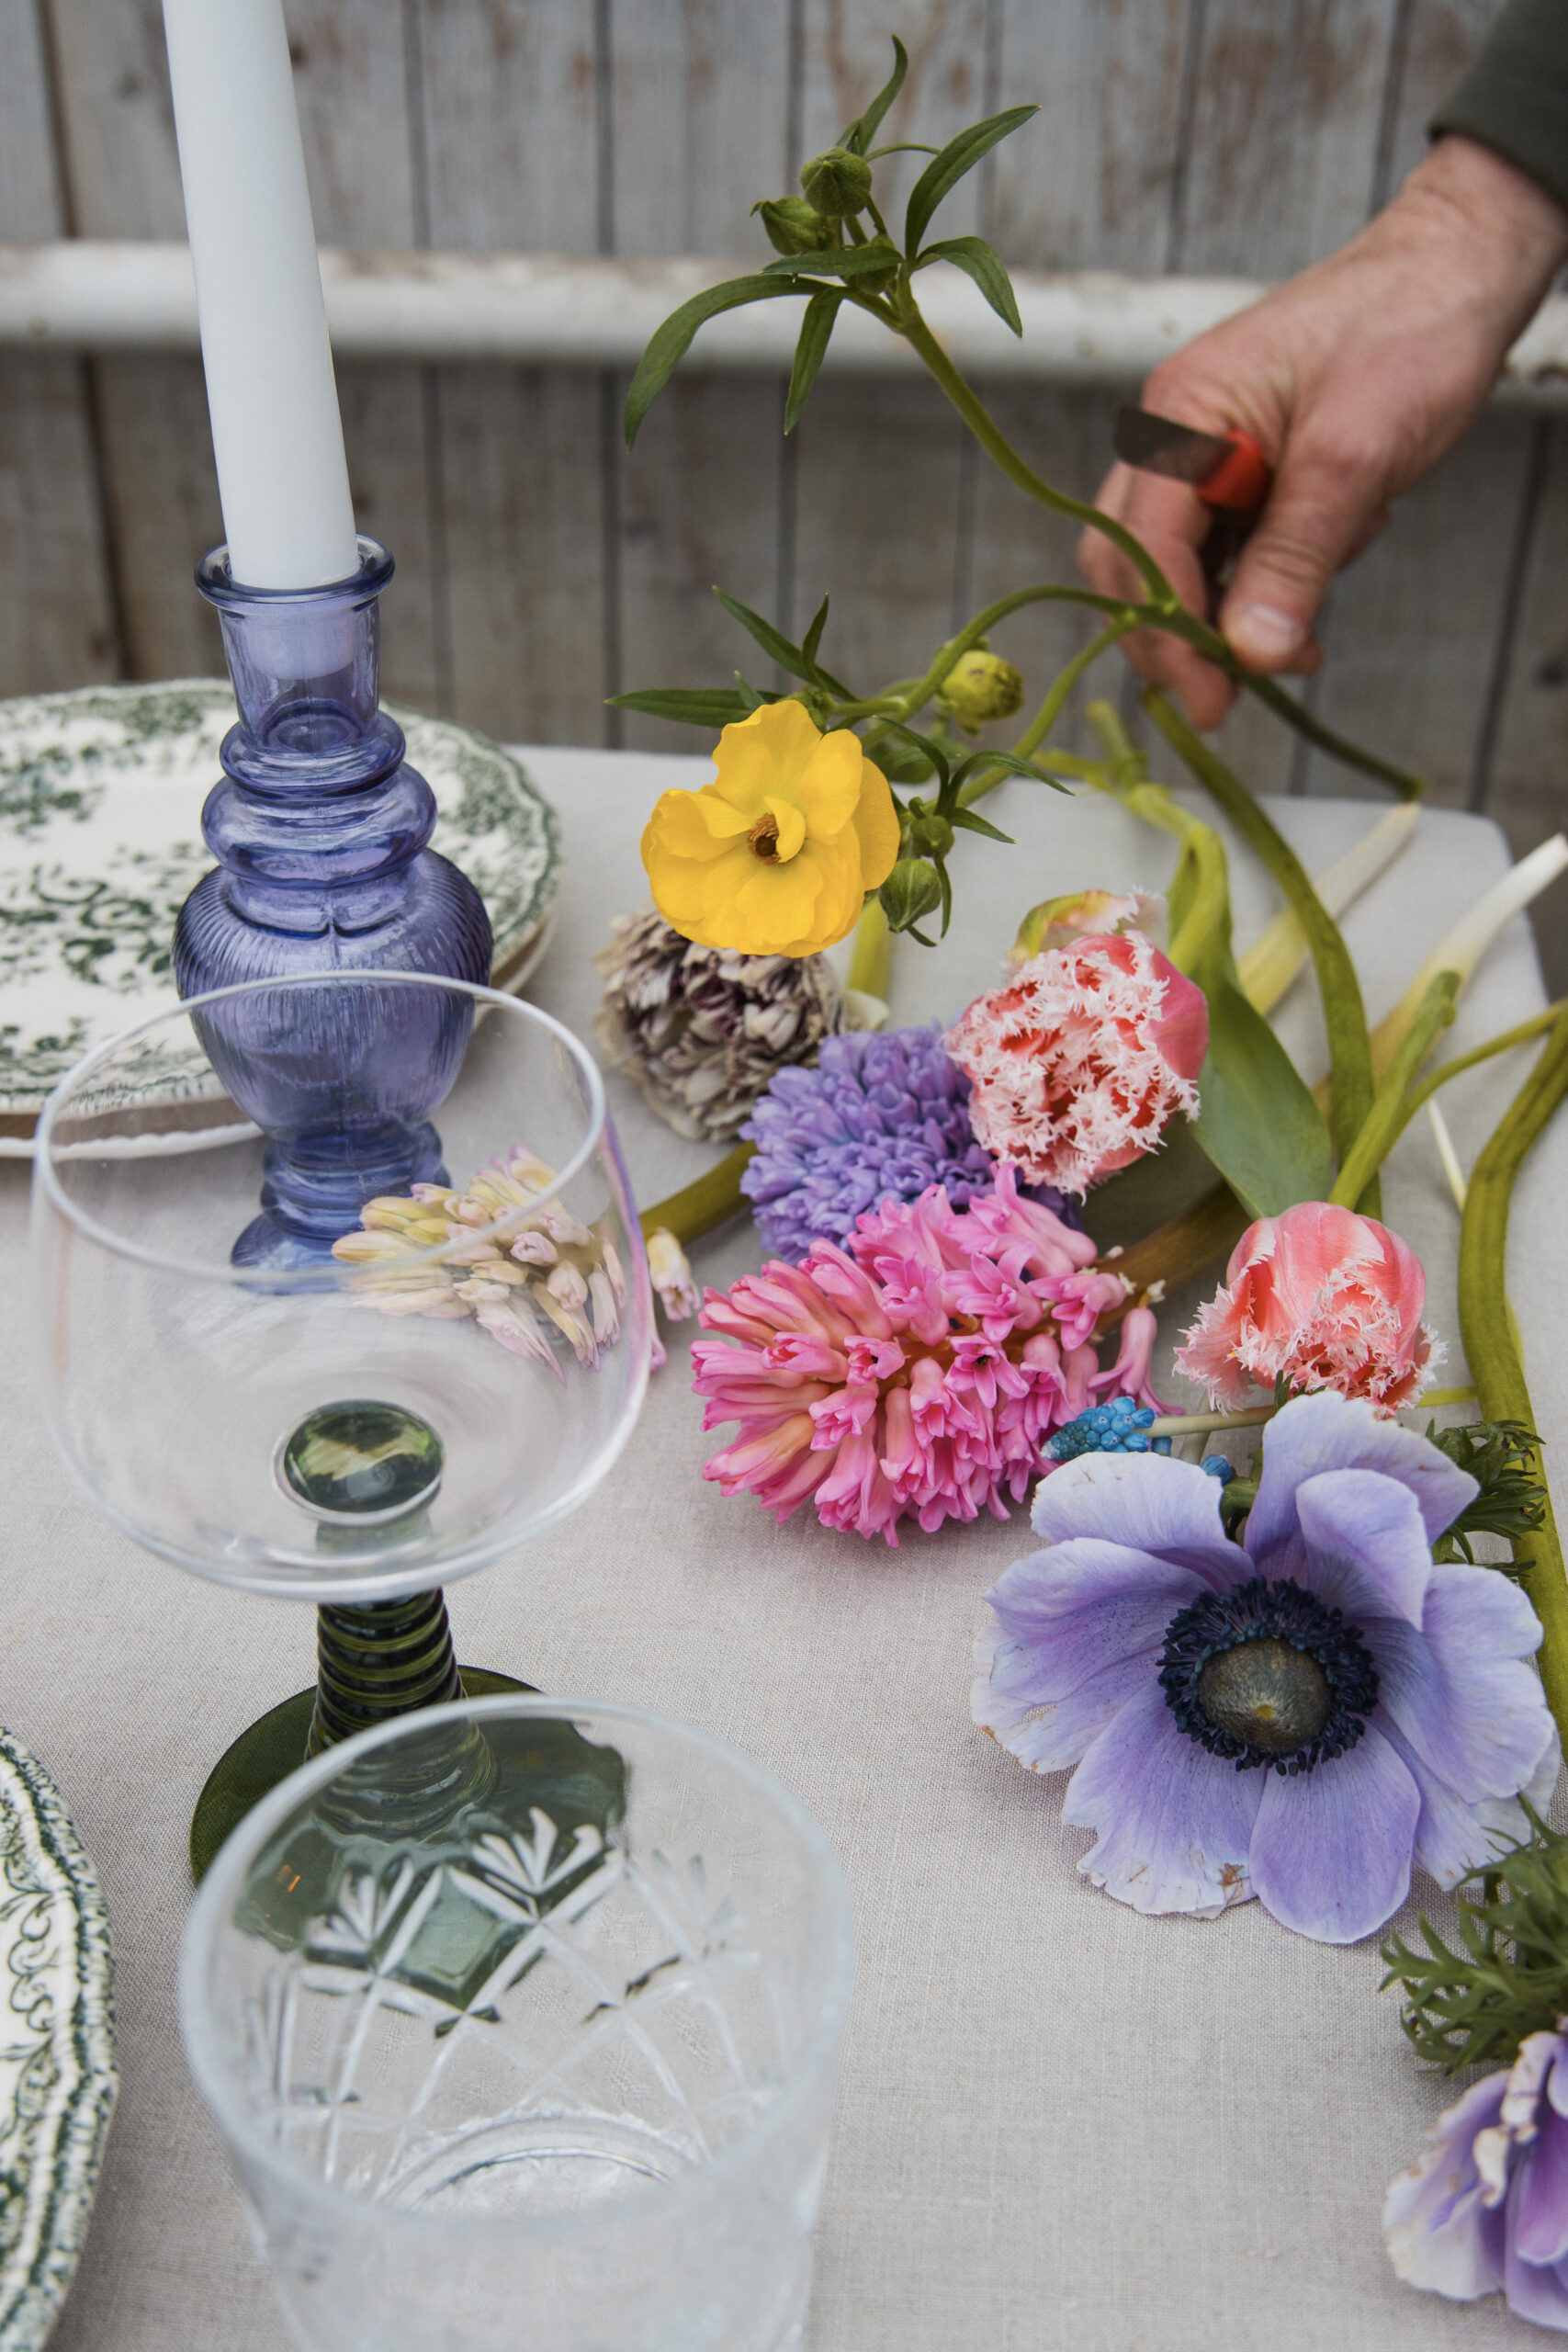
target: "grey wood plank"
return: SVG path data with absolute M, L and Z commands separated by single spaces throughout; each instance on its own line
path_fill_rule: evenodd
M 614 250 L 627 254 L 689 252 L 773 258 L 760 225 L 748 217 L 754 200 L 787 192 L 791 177 L 786 148 L 789 115 L 790 10 L 783 5 L 761 10 L 750 0 L 615 0 L 613 7 Z
M 1398 503 L 1391 530 L 1337 583 L 1324 633 L 1327 653 L 1315 707 L 1327 722 L 1424 775 L 1437 804 L 1463 807 L 1470 790 L 1477 736 L 1487 693 L 1533 425 L 1526 417 L 1490 414 L 1427 480 Z M 1308 766 L 1307 789 L 1333 794 L 1358 788 L 1341 767 L 1314 752 Z
M 428 160 L 429 239 L 437 247 L 592 252 L 597 243 L 597 74 L 593 9 L 581 0 L 419 0 L 418 34 L 423 132 Z
M 1188 0 L 1002 0 L 996 71 L 996 105 L 1038 104 L 1040 116 L 996 150 L 989 232 L 1010 265 L 1044 269 L 1091 267 L 1157 272 L 1165 264 L 1181 127 L 1182 73 L 1190 13 Z
M 1171 265 L 1189 271 L 1283 277 L 1343 243 L 1365 219 L 1375 178 L 1382 107 L 1397 10 L 1396 0 L 1204 0 L 1201 51 L 1196 60 L 1191 147 L 1183 160 L 1179 218 Z
M 107 493 L 125 596 L 124 628 L 127 675 L 136 678 L 222 674 L 224 666 L 216 616 L 194 586 L 193 569 L 203 553 L 223 537 L 200 362 L 197 358 L 123 355 L 97 363 Z
M 602 387 L 594 375 L 468 368 L 434 371 L 440 526 L 445 548 L 452 709 L 464 719 L 515 740 L 605 741 L 606 641 L 619 616 L 607 610 L 604 555 L 606 481 Z M 418 24 L 427 232 L 433 244 L 593 251 L 601 234 L 600 76 L 592 9 L 577 0 L 421 0 Z
M 833 615 L 822 650 L 832 669 L 858 690 L 871 695 L 897 676 L 919 674 L 951 629 L 960 504 L 962 425 L 934 386 L 919 380 L 894 379 L 873 384 L 824 379 L 800 427 L 795 607 L 797 619 L 809 616 L 825 592 L 833 596 Z
M 54 355 L 9 353 L 0 364 L 0 693 L 23 693 L 114 677 L 119 666 L 116 617 L 104 536 L 87 371 L 82 362 Z M 64 195 L 51 133 L 51 98 L 44 26 L 35 0 L 0 1 L 0 240 L 30 241 L 58 236 L 67 226 Z
M 1503 0 L 1410 0 L 1397 63 L 1397 88 L 1392 91 L 1384 117 L 1383 188 L 1390 195 L 1427 150 L 1427 125 L 1434 110 L 1461 77 L 1503 5 Z
M 525 371 L 452 367 L 438 370 L 443 440 L 449 481 L 460 474 L 464 493 L 447 503 L 455 707 L 461 718 L 500 738 L 535 741 L 603 741 L 604 733 L 604 522 L 596 447 L 601 426 L 598 376 L 581 370 Z
M 72 214 L 76 234 L 126 238 L 180 239 L 185 232 L 160 0 L 48 0 L 61 78 L 59 107 L 64 139 L 63 166 L 70 187 Z
M 779 619 L 779 539 L 783 393 L 776 382 L 696 376 L 671 385 L 645 424 L 620 486 L 620 572 L 623 595 L 622 681 L 626 686 L 728 684 L 737 667 L 761 686 L 773 684 L 773 665 L 753 641 L 725 612 L 712 594 L 716 583 L 772 619 Z M 629 747 L 691 752 L 708 749 L 712 736 L 627 712 L 622 739 Z

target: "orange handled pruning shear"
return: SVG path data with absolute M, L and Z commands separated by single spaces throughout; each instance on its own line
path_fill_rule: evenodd
M 1197 430 L 1135 406 L 1122 406 L 1117 414 L 1114 434 L 1115 453 L 1128 465 L 1188 483 L 1213 515 L 1201 553 L 1213 606 L 1230 580 L 1239 552 L 1253 529 L 1272 485 L 1273 473 L 1256 437 L 1238 427 L 1219 435 Z

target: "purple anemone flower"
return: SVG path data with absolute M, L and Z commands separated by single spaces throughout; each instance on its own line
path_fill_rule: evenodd
M 768 1250 L 798 1264 L 818 1238 L 846 1244 L 861 1215 L 874 1210 L 887 1197 L 912 1202 L 935 1184 L 945 1188 L 951 1206 L 961 1210 L 996 1181 L 993 1158 L 975 1137 L 969 1117 L 970 1080 L 943 1049 L 939 1023 L 928 1028 L 851 1033 L 823 1039 L 816 1067 L 777 1070 L 739 1133 L 760 1148 L 740 1179 Z M 1065 1216 L 1064 1196 L 1043 1188 L 1027 1188 L 1027 1196 Z
M 997 1621 L 977 1644 L 974 1717 L 1033 1771 L 1075 1769 L 1062 1818 L 1099 1833 L 1079 1868 L 1138 1911 L 1209 1917 L 1254 1895 L 1284 1925 L 1323 1942 L 1349 1942 L 1382 1927 L 1407 1895 L 1413 1858 L 1447 1887 L 1529 1835 L 1519 1792 L 1543 1810 L 1559 1769 L 1556 1733 L 1530 1659 L 1542 1633 L 1525 1595 L 1494 1568 L 1433 1562 L 1430 1544 L 1476 1491 L 1474 1482 L 1424 1439 L 1333 1391 L 1295 1398 L 1267 1427 L 1258 1491 L 1239 1547 L 1223 1534 L 1219 1483 L 1195 1465 L 1146 1453 L 1089 1453 L 1055 1471 L 1038 1488 L 1032 1520 L 1047 1548 L 1012 1565 L 988 1597 Z
M 1383 2211 L 1383 2233 L 1393 2267 L 1402 2280 L 1452 2299 L 1472 2301 L 1502 2288 L 1514 2312 L 1540 2325 L 1568 2333 L 1568 2042 L 1562 2034 L 1540 2030 L 1523 2040 L 1512 2068 L 1501 2068 L 1472 2086 L 1430 2129 L 1426 2152 L 1390 2187 Z

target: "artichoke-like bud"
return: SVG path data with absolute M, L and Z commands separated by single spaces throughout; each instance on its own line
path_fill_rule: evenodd
M 694 1139 L 732 1142 L 756 1100 L 778 1069 L 814 1058 L 821 1038 L 846 1026 L 843 993 L 824 957 L 751 956 L 689 943 L 652 910 L 615 921 L 609 944 L 593 960 L 607 985 L 594 1031 L 608 1061 L 636 1084 L 655 1111 L 678 1133 Z
M 832 147 L 817 155 L 805 165 L 799 177 L 808 203 L 825 219 L 837 220 L 852 217 L 864 210 L 871 193 L 873 175 L 866 159 L 842 147 Z
M 771 243 L 780 254 L 790 255 L 829 249 L 835 243 L 837 233 L 834 222 L 825 217 L 802 197 L 787 197 L 777 199 L 761 199 L 751 208 L 754 214 L 760 214 Z
M 955 831 L 950 821 L 937 812 L 931 811 L 916 817 L 910 828 L 911 847 L 923 855 L 936 859 L 944 858 L 953 849 Z
M 878 894 L 891 932 L 906 930 L 941 904 L 942 888 L 935 866 L 923 858 L 907 858 L 897 861 Z
M 1018 671 L 1002 658 L 978 646 L 962 656 L 948 675 L 936 697 L 939 707 L 967 733 L 976 735 L 984 725 L 1013 716 L 1020 709 L 1023 697 L 1023 682 Z

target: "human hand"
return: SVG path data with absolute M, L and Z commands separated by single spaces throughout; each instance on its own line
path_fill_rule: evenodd
M 1457 442 L 1484 402 L 1504 357 L 1568 255 L 1568 214 L 1528 175 L 1475 141 L 1450 134 L 1410 175 L 1393 202 L 1348 244 L 1161 363 L 1143 386 L 1145 407 L 1209 432 L 1243 427 L 1260 443 L 1277 474 L 1268 504 L 1242 555 L 1216 619 L 1243 667 L 1259 673 L 1309 675 L 1323 659 L 1313 625 L 1330 581 L 1387 526 L 1391 501 L 1419 481 Z M 1200 551 L 1213 516 L 1190 487 L 1117 464 L 1096 501 L 1145 544 L 1190 612 L 1207 614 Z M 1217 726 L 1237 691 L 1221 669 L 1170 635 L 1147 629 L 1123 641 L 1140 673 L 1178 694 L 1195 727 Z M 1121 598 L 1147 594 L 1128 560 L 1092 527 L 1079 540 L 1078 566 L 1093 589 Z

